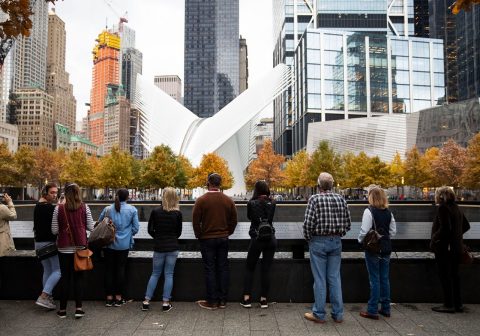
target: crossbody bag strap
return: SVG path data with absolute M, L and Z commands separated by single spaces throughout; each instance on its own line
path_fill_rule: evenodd
M 69 237 L 71 241 L 75 247 L 77 246 L 70 227 L 66 210 L 66 208 L 65 204 L 62 205 L 64 212 L 65 218 L 67 226 L 67 230 L 69 234 Z
M 373 226 L 374 230 L 377 231 L 376 226 L 376 225 L 373 212 L 370 206 L 368 208 L 371 213 Z

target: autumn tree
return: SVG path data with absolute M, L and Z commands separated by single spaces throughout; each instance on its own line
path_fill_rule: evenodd
M 194 169 L 190 161 L 185 156 L 181 155 L 180 154 L 177 158 L 179 166 L 179 172 L 176 177 L 176 181 L 175 185 L 179 188 L 190 188 L 191 181 L 194 175 L 195 170 Z
M 303 150 L 296 153 L 286 164 L 284 172 L 285 177 L 284 186 L 288 188 L 305 187 L 309 185 L 308 173 L 310 165 L 310 158 L 308 153 L 304 150 Z
M 280 187 L 284 179 L 284 175 L 282 169 L 282 165 L 285 160 L 284 156 L 275 153 L 273 149 L 272 140 L 265 140 L 263 147 L 259 152 L 257 158 L 251 162 L 247 169 L 247 173 L 245 177 L 245 181 L 248 188 L 252 189 L 257 180 L 264 180 L 269 187 Z
M 480 4 L 480 0 L 456 0 L 453 5 L 452 8 L 452 12 L 453 14 L 457 14 L 462 10 L 466 11 L 470 11 L 472 6 L 472 5 L 479 4 Z
M 120 150 L 116 145 L 111 150 L 111 152 L 100 159 L 100 170 L 98 174 L 100 185 L 106 188 L 111 188 L 116 189 L 124 187 L 129 187 L 133 179 L 133 158 L 131 154 Z
M 374 184 L 379 185 L 383 187 L 389 187 L 393 186 L 389 165 L 384 162 L 377 156 L 369 158 L 368 164 L 366 168 L 366 174 L 368 177 L 367 179 L 369 183 L 365 183 L 363 186 L 365 187 Z
M 150 156 L 144 160 L 144 166 L 142 178 L 145 185 L 155 188 L 164 188 L 168 186 L 175 186 L 179 165 L 177 158 L 169 146 L 165 145 L 159 145 L 161 146 L 156 146 Z
M 426 176 L 426 180 L 422 184 L 423 187 L 438 187 L 442 185 L 441 181 L 440 181 L 439 177 L 433 168 L 433 163 L 438 159 L 439 153 L 439 148 L 435 147 L 432 147 L 427 149 L 421 158 L 421 166 L 423 171 L 425 171 Z
M 60 173 L 62 168 L 62 161 L 57 161 L 58 153 L 47 148 L 42 147 L 35 150 L 35 169 L 37 172 L 36 176 L 37 180 L 36 185 L 40 188 L 47 182 L 59 182 Z
M 397 195 L 399 195 L 399 186 L 403 186 L 404 181 L 405 171 L 404 163 L 400 155 L 397 151 L 389 166 L 390 173 L 391 179 L 391 184 L 397 188 Z
M 341 175 L 341 159 L 340 155 L 336 154 L 327 141 L 321 141 L 318 145 L 316 149 L 311 155 L 310 159 L 310 163 L 308 171 L 308 186 L 316 186 L 318 177 L 322 172 L 326 172 L 330 173 L 333 177 L 336 182 L 339 178 L 340 173 Z
M 344 169 L 345 173 L 343 179 L 339 181 L 342 188 L 357 188 L 366 187 L 372 184 L 375 184 L 385 186 L 389 186 L 391 180 L 390 171 L 388 165 L 377 156 L 373 157 L 369 157 L 366 153 L 362 151 L 357 155 L 350 153 L 344 154 Z
M 405 184 L 414 187 L 416 192 L 418 187 L 419 187 L 426 181 L 428 177 L 423 164 L 422 163 L 422 156 L 417 147 L 413 146 L 410 150 L 406 152 L 405 169 Z
M 209 174 L 214 172 L 219 174 L 222 178 L 222 182 L 221 189 L 229 189 L 233 186 L 234 180 L 233 176 L 231 172 L 228 167 L 228 164 L 225 159 L 224 159 L 215 153 L 209 153 L 203 155 L 202 159 L 199 166 L 194 170 L 194 175 L 190 184 L 193 188 L 198 187 L 205 187 L 206 182 Z
M 14 160 L 16 167 L 16 176 L 15 181 L 24 188 L 28 185 L 26 184 L 35 183 L 38 177 L 38 172 L 35 168 L 35 153 L 31 147 L 27 145 L 21 145 L 17 151 L 14 155 Z M 22 192 L 22 201 L 24 198 L 24 192 Z
M 466 157 L 465 168 L 463 172 L 461 180 L 463 185 L 468 188 L 475 189 L 480 189 L 480 133 L 477 133 L 469 142 L 467 148 Z
M 432 168 L 439 182 L 443 185 L 448 185 L 457 188 L 460 186 L 461 177 L 466 163 L 466 150 L 455 142 L 453 139 L 449 139 L 440 150 L 438 157 L 432 164 Z
M 15 179 L 17 175 L 17 169 L 14 163 L 14 155 L 10 151 L 8 147 L 5 143 L 0 143 L 0 185 L 6 186 L 11 185 L 15 183 Z
M 139 159 L 133 159 L 132 164 L 132 184 L 131 182 L 132 187 L 137 188 L 142 188 L 146 186 L 142 177 L 145 168 L 144 163 L 144 161 Z
M 65 159 L 65 165 L 60 175 L 60 179 L 61 183 L 70 182 L 74 182 L 83 187 L 90 187 L 95 181 L 96 177 L 96 173 L 100 167 L 99 166 L 95 167 L 91 165 L 91 160 L 84 151 L 81 149 L 69 152 Z

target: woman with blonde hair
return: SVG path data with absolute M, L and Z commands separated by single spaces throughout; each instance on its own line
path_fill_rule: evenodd
M 455 194 L 451 188 L 444 186 L 436 190 L 435 199 L 438 209 L 432 227 L 430 247 L 434 254 L 438 269 L 438 274 L 442 285 L 444 301 L 442 306 L 432 307 L 432 311 L 443 313 L 464 312 L 461 297 L 459 269 L 460 258 L 463 251 L 463 234 L 470 229 L 470 224 L 458 206 L 455 201 Z
M 163 300 L 162 309 L 165 313 L 173 308 L 170 301 L 173 285 L 173 276 L 175 264 L 179 253 L 179 246 L 178 239 L 182 232 L 182 215 L 179 209 L 179 198 L 175 189 L 170 187 L 163 189 L 162 200 L 162 206 L 154 209 L 150 216 L 148 224 L 148 232 L 154 241 L 153 270 L 147 286 L 145 297 L 142 306 L 142 310 L 149 311 L 150 304 L 159 279 L 163 271 L 165 280 L 163 290 Z
M 365 257 L 366 265 L 369 277 L 370 289 L 370 297 L 367 310 L 359 313 L 361 317 L 379 320 L 379 314 L 389 318 L 391 314 L 390 305 L 390 292 L 389 273 L 390 255 L 392 250 L 390 238 L 396 234 L 396 225 L 394 217 L 388 208 L 388 200 L 385 191 L 378 186 L 373 186 L 368 193 L 369 206 L 364 212 L 362 219 L 362 223 L 358 240 L 361 243 L 372 227 L 375 227 L 377 232 L 382 236 L 380 243 L 381 249 L 379 253 L 373 253 L 369 251 L 365 251 Z M 382 309 L 378 310 L 379 302 Z
M 87 239 L 86 230 L 92 231 L 94 226 L 93 219 L 89 207 L 81 201 L 80 189 L 78 185 L 74 183 L 67 183 L 64 190 L 65 198 L 65 202 L 57 205 L 53 213 L 52 222 L 52 233 L 57 236 L 58 257 L 60 265 L 61 275 L 60 308 L 57 313 L 58 318 L 65 318 L 68 297 L 70 290 L 70 281 L 73 277 L 73 291 L 76 304 L 75 318 L 81 318 L 85 314 L 82 308 L 84 273 L 83 271 L 75 271 L 74 266 L 74 255 L 77 250 L 84 250 L 87 246 Z

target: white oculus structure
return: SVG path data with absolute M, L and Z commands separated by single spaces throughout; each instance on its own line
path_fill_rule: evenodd
M 227 161 L 235 181 L 233 187 L 227 191 L 230 195 L 245 192 L 244 172 L 248 164 L 249 150 L 253 140 L 253 129 L 261 111 L 267 106 L 280 94 L 292 84 L 292 74 L 290 68 L 283 64 L 279 64 L 213 116 L 208 118 L 200 118 L 153 84 L 150 80 L 139 74 L 137 76 L 137 86 L 133 105 L 139 112 L 142 143 L 150 153 L 156 145 L 167 145 L 177 154 L 181 154 L 188 158 L 194 166 L 198 166 L 204 154 L 215 152 Z

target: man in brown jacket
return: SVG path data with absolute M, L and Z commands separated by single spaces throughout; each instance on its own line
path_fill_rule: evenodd
M 200 241 L 202 258 L 204 263 L 205 274 L 206 278 L 207 300 L 196 301 L 201 308 L 212 310 L 219 308 L 225 308 L 228 291 L 229 279 L 228 252 L 228 238 L 234 231 L 237 224 L 237 214 L 234 202 L 220 191 L 221 181 L 221 177 L 218 173 L 213 173 L 208 176 L 207 186 L 208 192 L 196 200 L 193 210 L 192 222 L 195 235 Z

